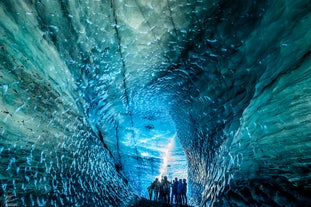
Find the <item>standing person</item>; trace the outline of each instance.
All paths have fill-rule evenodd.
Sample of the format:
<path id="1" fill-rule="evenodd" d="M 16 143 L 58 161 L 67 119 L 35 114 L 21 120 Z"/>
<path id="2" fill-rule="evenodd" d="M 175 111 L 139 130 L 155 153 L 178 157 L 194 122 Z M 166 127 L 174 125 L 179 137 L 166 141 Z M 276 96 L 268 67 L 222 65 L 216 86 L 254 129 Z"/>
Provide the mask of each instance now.
<path id="1" fill-rule="evenodd" d="M 170 185 L 170 204 L 173 204 L 173 199 L 174 201 L 173 194 L 173 186 L 174 180 L 171 180 Z"/>
<path id="2" fill-rule="evenodd" d="M 173 182 L 172 192 L 172 196 L 171 203 L 173 203 L 173 199 L 174 199 L 174 203 L 177 204 L 177 197 L 178 193 L 177 195 L 178 182 L 178 178 L 176 176 L 175 179 Z"/>
<path id="3" fill-rule="evenodd" d="M 152 183 L 154 195 L 154 201 L 158 201 L 159 197 L 160 183 L 157 177 L 153 183 Z"/>
<path id="4" fill-rule="evenodd" d="M 183 185 L 182 180 L 183 179 L 179 179 L 177 189 L 177 204 L 180 205 L 182 204 L 182 197 L 181 199 Z"/>
<path id="5" fill-rule="evenodd" d="M 164 199 L 163 195 L 164 196 L 163 188 L 163 184 L 164 180 L 162 176 L 162 178 L 159 186 L 159 201 L 163 201 Z"/>
<path id="6" fill-rule="evenodd" d="M 163 198 L 164 202 L 169 204 L 170 202 L 170 183 L 167 179 L 167 176 L 164 176 L 164 179 L 162 184 L 163 190 Z"/>
<path id="7" fill-rule="evenodd" d="M 181 195 L 182 199 L 182 203 L 183 205 L 187 205 L 187 195 L 186 197 L 187 191 L 187 184 L 186 179 L 183 179 L 182 188 L 182 194 Z"/>
<path id="8" fill-rule="evenodd" d="M 150 187 L 149 185 L 147 189 L 148 189 L 149 196 L 149 200 L 152 200 L 153 190 L 154 190 L 154 186 L 153 183 L 154 185 L 153 181 L 150 185 Z"/>

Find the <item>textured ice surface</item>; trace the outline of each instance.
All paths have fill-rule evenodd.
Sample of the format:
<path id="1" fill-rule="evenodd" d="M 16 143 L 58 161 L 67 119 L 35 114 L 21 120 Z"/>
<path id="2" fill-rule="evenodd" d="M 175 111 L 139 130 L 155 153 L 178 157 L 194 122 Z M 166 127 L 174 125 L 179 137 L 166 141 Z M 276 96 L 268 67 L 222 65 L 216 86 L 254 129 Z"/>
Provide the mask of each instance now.
<path id="1" fill-rule="evenodd" d="M 262 1 L 172 0 L 162 1 L 140 0 L 89 0 L 79 1 L 67 0 L 53 1 L 1 0 L 0 5 L 0 171 L 0 182 L 1 202 L 15 203 L 26 206 L 129 206 L 142 196 L 146 196 L 146 188 L 156 176 L 185 177 L 189 178 L 189 193 L 190 203 L 196 206 L 294 206 L 310 203 L 310 161 L 311 60 L 310 56 L 311 40 L 311 8 L 307 1 Z"/>

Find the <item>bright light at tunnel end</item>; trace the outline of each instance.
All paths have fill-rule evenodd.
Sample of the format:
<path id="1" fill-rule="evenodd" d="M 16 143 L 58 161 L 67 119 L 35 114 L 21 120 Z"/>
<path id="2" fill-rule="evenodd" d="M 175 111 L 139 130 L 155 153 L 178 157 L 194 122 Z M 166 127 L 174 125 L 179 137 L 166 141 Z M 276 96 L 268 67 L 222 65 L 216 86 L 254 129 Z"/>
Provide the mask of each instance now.
<path id="1" fill-rule="evenodd" d="M 178 140 L 176 133 L 173 136 L 168 139 L 168 143 L 165 148 L 161 149 L 162 154 L 161 159 L 162 157 L 162 163 L 160 167 L 160 173 L 157 177 L 160 179 L 164 176 L 168 176 L 168 179 L 173 179 L 176 177 L 180 178 L 184 178 L 188 180 L 187 177 L 188 172 L 187 171 L 187 162 L 182 148 Z"/>

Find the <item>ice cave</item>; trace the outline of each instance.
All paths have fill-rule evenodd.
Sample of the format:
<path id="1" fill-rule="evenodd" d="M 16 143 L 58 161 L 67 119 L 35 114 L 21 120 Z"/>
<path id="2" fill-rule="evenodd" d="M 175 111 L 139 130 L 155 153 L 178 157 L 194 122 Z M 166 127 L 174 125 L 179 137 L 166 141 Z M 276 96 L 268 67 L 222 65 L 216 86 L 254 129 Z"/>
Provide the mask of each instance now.
<path id="1" fill-rule="evenodd" d="M 311 206 L 311 21 L 311 3 L 305 0 L 0 0 L 0 206 L 138 206 L 143 199 L 148 199 L 147 188 L 155 178 L 165 175 L 172 180 L 175 176 L 186 178 L 188 182 L 188 205 L 201 207 L 266 206 Z"/>

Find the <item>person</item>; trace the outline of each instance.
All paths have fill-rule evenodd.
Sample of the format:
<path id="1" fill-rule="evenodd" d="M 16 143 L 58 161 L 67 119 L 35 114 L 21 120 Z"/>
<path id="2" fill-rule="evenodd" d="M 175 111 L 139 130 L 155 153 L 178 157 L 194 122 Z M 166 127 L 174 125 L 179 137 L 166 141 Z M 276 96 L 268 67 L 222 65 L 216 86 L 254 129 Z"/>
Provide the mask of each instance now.
<path id="1" fill-rule="evenodd" d="M 174 201 L 173 194 L 173 186 L 174 180 L 171 180 L 170 185 L 170 203 L 173 204 L 173 199 Z"/>
<path id="2" fill-rule="evenodd" d="M 152 200 L 152 198 L 154 187 L 152 182 L 149 187 L 148 185 L 148 189 L 147 187 L 149 195 L 149 200 Z"/>
<path id="3" fill-rule="evenodd" d="M 167 178 L 167 176 L 164 176 L 164 178 L 162 184 L 163 195 L 161 196 L 163 196 L 163 200 L 164 202 L 169 204 L 170 202 L 170 183 Z"/>
<path id="4" fill-rule="evenodd" d="M 159 197 L 160 183 L 157 177 L 154 182 L 152 184 L 154 195 L 154 201 L 158 201 Z"/>
<path id="5" fill-rule="evenodd" d="M 163 195 L 164 196 L 163 188 L 163 184 L 164 180 L 162 176 L 162 178 L 159 186 L 159 201 L 163 201 L 164 199 Z"/>
<path id="6" fill-rule="evenodd" d="M 182 203 L 183 205 L 187 205 L 187 195 L 186 197 L 187 191 L 187 184 L 186 179 L 183 179 L 182 188 L 181 199 L 182 197 Z"/>
<path id="7" fill-rule="evenodd" d="M 182 204 L 181 193 L 182 195 L 182 190 L 183 186 L 182 179 L 179 179 L 177 189 L 177 204 L 180 205 Z"/>
<path id="8" fill-rule="evenodd" d="M 178 183 L 178 179 L 179 178 L 175 177 L 175 181 L 174 179 L 172 186 L 173 184 L 172 189 L 172 197 L 171 201 L 173 204 L 173 200 L 174 198 L 174 203 L 177 204 L 177 191 Z"/>

